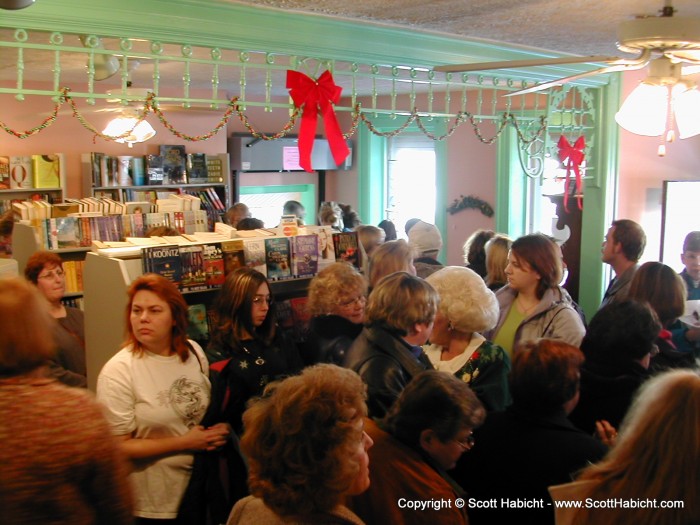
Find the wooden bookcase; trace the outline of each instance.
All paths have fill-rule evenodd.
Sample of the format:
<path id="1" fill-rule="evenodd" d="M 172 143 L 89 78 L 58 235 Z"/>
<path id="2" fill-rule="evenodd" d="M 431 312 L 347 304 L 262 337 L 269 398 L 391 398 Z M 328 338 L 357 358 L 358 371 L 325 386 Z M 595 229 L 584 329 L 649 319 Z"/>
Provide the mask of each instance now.
<path id="1" fill-rule="evenodd" d="M 141 256 L 125 258 L 108 257 L 90 251 L 86 257 L 84 276 L 84 300 L 86 351 L 88 388 L 95 391 L 98 374 L 104 365 L 122 346 L 125 336 L 126 309 L 128 302 L 126 292 L 132 281 L 143 274 Z M 271 289 L 277 300 L 282 300 L 307 294 L 310 278 L 270 282 Z M 213 304 L 219 292 L 219 288 L 197 291 L 183 292 L 183 296 L 189 305 L 198 303 Z"/>

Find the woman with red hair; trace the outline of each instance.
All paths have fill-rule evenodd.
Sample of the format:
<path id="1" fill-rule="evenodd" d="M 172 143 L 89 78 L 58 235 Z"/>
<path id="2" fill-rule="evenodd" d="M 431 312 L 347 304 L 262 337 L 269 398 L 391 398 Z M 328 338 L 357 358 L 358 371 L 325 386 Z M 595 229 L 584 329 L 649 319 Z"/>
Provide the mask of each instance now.
<path id="1" fill-rule="evenodd" d="M 187 338 L 187 304 L 174 284 L 162 276 L 146 273 L 134 281 L 128 289 L 129 300 L 126 312 L 127 337 L 123 348 L 106 363 L 99 375 L 97 385 L 97 398 L 105 405 L 107 418 L 124 451 L 132 461 L 134 468 L 130 476 L 135 489 L 135 514 L 138 523 L 148 523 L 142 520 L 174 520 L 189 480 L 195 452 L 213 451 L 224 444 L 229 432 L 228 425 L 220 424 L 206 429 L 199 425 L 211 399 L 207 360 L 200 346 Z"/>

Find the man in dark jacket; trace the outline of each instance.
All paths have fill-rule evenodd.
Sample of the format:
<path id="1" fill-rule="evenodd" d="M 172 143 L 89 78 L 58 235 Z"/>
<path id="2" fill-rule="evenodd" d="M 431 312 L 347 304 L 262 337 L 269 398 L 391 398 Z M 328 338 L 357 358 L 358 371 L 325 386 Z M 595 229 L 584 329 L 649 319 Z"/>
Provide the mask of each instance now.
<path id="1" fill-rule="evenodd" d="M 366 312 L 366 326 L 347 352 L 343 365 L 357 372 L 368 386 L 368 404 L 369 416 L 375 418 L 383 417 L 409 381 L 421 371 L 433 368 L 421 347 L 431 334 L 438 303 L 437 293 L 426 281 L 404 272 L 397 272 L 382 279 L 370 294 Z"/>

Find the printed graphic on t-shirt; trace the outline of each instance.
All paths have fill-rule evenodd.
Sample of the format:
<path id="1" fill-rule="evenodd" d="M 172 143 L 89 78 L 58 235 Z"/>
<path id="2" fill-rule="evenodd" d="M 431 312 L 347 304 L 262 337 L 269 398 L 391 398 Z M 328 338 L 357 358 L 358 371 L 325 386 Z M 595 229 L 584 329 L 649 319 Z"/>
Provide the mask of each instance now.
<path id="1" fill-rule="evenodd" d="M 188 427 L 192 427 L 196 425 L 201 421 L 207 406 L 207 396 L 204 387 L 201 383 L 197 383 L 186 377 L 182 376 L 173 382 L 169 390 L 164 390 L 158 393 L 158 400 L 162 406 L 170 406 L 178 415 Z"/>

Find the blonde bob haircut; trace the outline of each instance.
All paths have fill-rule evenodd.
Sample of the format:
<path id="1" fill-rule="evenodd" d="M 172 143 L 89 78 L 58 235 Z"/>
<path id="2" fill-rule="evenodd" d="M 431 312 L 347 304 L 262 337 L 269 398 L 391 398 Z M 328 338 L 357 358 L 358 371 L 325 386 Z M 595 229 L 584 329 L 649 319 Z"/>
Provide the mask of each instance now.
<path id="1" fill-rule="evenodd" d="M 381 279 L 386 276 L 396 272 L 408 272 L 415 256 L 415 249 L 402 239 L 393 241 L 389 241 L 382 244 L 375 249 L 370 258 L 369 265 L 369 275 L 370 287 L 374 288 Z"/>
<path id="2" fill-rule="evenodd" d="M 308 313 L 313 317 L 317 316 L 335 314 L 340 304 L 359 295 L 365 296 L 367 292 L 367 281 L 354 266 L 346 262 L 335 262 L 322 270 L 310 281 L 307 306 Z"/>
<path id="3" fill-rule="evenodd" d="M 430 323 L 434 321 L 439 301 L 439 296 L 435 290 L 429 283 L 422 279 L 406 272 L 397 272 L 382 278 L 370 294 L 366 310 L 366 322 L 370 325 L 375 324 L 405 336 L 412 333 L 416 323 Z"/>
<path id="4" fill-rule="evenodd" d="M 339 505 L 360 471 L 360 466 L 355 454 L 363 432 L 359 421 L 367 415 L 366 398 L 366 387 L 356 372 L 330 364 L 321 364 L 305 368 L 300 374 L 268 385 L 262 397 L 252 402 L 243 415 L 244 431 L 241 440 L 241 448 L 249 462 L 249 486 L 252 494 L 262 499 L 268 507 L 281 516 L 308 516 L 327 512 Z"/>
<path id="5" fill-rule="evenodd" d="M 50 315 L 47 302 L 39 290 L 23 279 L 13 277 L 0 279 L 0 345 L 0 376 L 13 376 L 26 374 L 46 363 L 55 354 L 55 347 L 52 335 L 52 325 L 55 321 Z"/>
<path id="6" fill-rule="evenodd" d="M 697 370 L 674 370 L 660 374 L 644 383 L 622 423 L 616 444 L 602 461 L 587 468 L 578 479 L 592 482 L 580 499 L 591 498 L 599 500 L 613 498 L 632 499 L 680 500 L 685 503 L 682 508 L 605 509 L 581 509 L 574 517 L 574 524 L 594 523 L 602 525 L 625 523 L 672 525 L 687 525 L 700 523 L 700 475 L 700 446 L 700 377 Z"/>
<path id="7" fill-rule="evenodd" d="M 485 282 L 488 287 L 496 283 L 505 283 L 507 280 L 505 269 L 508 263 L 508 254 L 512 244 L 512 240 L 504 235 L 497 234 L 485 244 L 486 272 Z"/>
<path id="8" fill-rule="evenodd" d="M 489 330 L 496 325 L 499 313 L 499 306 L 494 293 L 488 289 L 482 278 L 476 272 L 464 267 L 450 266 L 441 269 L 427 277 L 426 281 L 434 288 L 440 297 L 439 312 L 447 319 L 454 329 L 466 333 L 480 332 Z"/>

